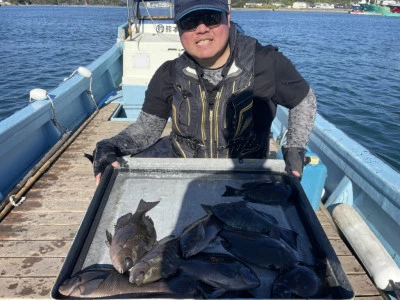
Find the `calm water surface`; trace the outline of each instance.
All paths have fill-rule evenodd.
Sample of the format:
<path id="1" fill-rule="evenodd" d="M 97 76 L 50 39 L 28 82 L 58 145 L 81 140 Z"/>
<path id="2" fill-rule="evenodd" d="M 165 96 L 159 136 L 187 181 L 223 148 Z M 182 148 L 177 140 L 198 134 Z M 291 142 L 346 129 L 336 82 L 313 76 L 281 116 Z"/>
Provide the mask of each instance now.
<path id="1" fill-rule="evenodd" d="M 274 44 L 294 63 L 300 72 L 308 81 L 318 96 L 318 112 L 373 153 L 400 171 L 400 41 L 399 36 L 400 18 L 395 18 L 376 16 L 361 16 L 338 13 L 319 13 L 252 11 L 234 10 L 231 18 L 241 25 L 247 33 L 258 38 L 262 44 Z M 54 88 L 77 67 L 89 64 L 115 43 L 117 34 L 117 27 L 126 21 L 126 11 L 124 7 L 4 7 L 0 8 L 0 121 L 28 104 L 29 92 L 32 88 L 38 87 L 50 90 Z"/>

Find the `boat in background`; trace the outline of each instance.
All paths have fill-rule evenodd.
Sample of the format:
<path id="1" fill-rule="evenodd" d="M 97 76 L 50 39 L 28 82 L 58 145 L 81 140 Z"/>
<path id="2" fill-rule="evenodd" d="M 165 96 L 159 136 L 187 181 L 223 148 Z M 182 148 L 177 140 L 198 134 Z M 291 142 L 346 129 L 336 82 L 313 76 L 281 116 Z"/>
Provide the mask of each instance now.
<path id="1" fill-rule="evenodd" d="M 396 17 L 400 17 L 400 3 L 399 3 L 395 5 L 389 5 L 390 11 L 389 13 L 385 14 L 385 16 Z"/>
<path id="2" fill-rule="evenodd" d="M 172 8 L 164 9 L 164 14 L 156 15 L 147 5 L 154 1 L 144 1 L 134 0 L 132 7 L 127 0 L 128 22 L 118 28 L 118 42 L 110 49 L 88 66 L 80 67 L 55 89 L 49 92 L 39 89 L 32 90 L 30 94 L 32 103 L 0 123 L 0 158 L 2 165 L 0 172 L 0 207 L 4 218 L 11 208 L 24 202 L 24 195 L 36 178 L 40 177 L 57 157 L 57 153 L 62 152 L 107 103 L 117 103 L 118 107 L 109 122 L 128 121 L 135 121 L 141 109 L 147 86 L 154 72 L 164 61 L 178 57 L 185 51 L 180 42 L 176 26 L 173 22 Z M 389 280 L 400 283 L 400 240 L 398 234 L 400 230 L 400 174 L 365 148 L 318 114 L 307 150 L 310 163 L 305 167 L 301 185 L 314 210 L 318 210 L 321 205 L 331 212 L 333 218 L 344 233 L 353 228 L 358 228 L 355 232 L 347 234 L 346 238 L 378 287 L 390 297 L 395 298 L 394 287 Z M 271 129 L 271 135 L 279 148 L 276 159 L 282 160 L 282 153 L 280 149 L 286 141 L 288 110 L 278 105 L 277 113 Z M 367 237 L 369 242 L 376 241 L 374 251 L 366 253 L 365 244 L 361 237 Z M 383 257 L 384 261 L 370 261 L 371 258 Z M 336 212 L 343 207 L 341 213 Z"/>
<path id="3" fill-rule="evenodd" d="M 378 15 L 396 17 L 400 17 L 400 3 L 394 0 L 383 0 L 379 2 L 379 4 L 370 3 L 370 1 L 367 2 L 364 0 L 356 4 L 352 4 L 352 8 L 349 12 L 349 14 L 373 15 Z"/>
<path id="4" fill-rule="evenodd" d="M 352 6 L 351 4 L 352 8 L 349 12 L 349 14 L 362 14 L 364 13 L 363 9 L 362 9 L 360 4 L 352 4 Z"/>
<path id="5" fill-rule="evenodd" d="M 385 15 L 385 14 L 390 12 L 390 10 L 388 6 L 366 2 L 359 2 L 360 5 L 365 14 L 374 15 Z"/>

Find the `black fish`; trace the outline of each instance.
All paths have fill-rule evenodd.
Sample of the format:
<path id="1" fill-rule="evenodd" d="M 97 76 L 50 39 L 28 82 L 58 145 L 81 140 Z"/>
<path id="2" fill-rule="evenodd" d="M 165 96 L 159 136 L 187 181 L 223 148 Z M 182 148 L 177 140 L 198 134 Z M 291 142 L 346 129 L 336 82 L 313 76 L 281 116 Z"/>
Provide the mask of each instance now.
<path id="1" fill-rule="evenodd" d="M 138 285 L 130 283 L 127 275 L 118 273 L 111 265 L 109 267 L 95 268 L 91 268 L 81 271 L 69 279 L 65 280 L 59 288 L 59 293 L 64 296 L 83 298 L 144 298 L 148 297 L 153 298 L 157 297 L 170 298 L 197 298 L 200 294 L 197 281 L 183 275 L 178 275 L 165 280 L 160 280 L 156 282 L 143 285 Z"/>
<path id="2" fill-rule="evenodd" d="M 181 268 L 184 273 L 189 275 L 214 288 L 213 292 L 207 294 L 207 298 L 216 298 L 228 291 L 236 291 L 245 290 L 257 287 L 260 283 L 260 282 L 256 274 L 247 266 L 231 256 L 222 254 L 208 254 L 202 253 L 181 262 Z"/>
<path id="3" fill-rule="evenodd" d="M 147 202 L 141 199 L 136 211 L 133 215 L 129 213 L 119 218 L 115 227 L 114 237 L 106 230 L 107 239 L 110 245 L 110 255 L 112 263 L 118 272 L 123 273 L 132 267 L 154 244 L 156 240 L 156 233 L 152 219 L 145 214 L 160 202 Z"/>
<path id="4" fill-rule="evenodd" d="M 167 278 L 176 273 L 180 264 L 181 258 L 179 254 L 180 250 L 179 239 L 172 236 L 168 236 L 158 242 L 134 265 L 130 271 L 129 281 L 138 285 L 153 282 L 163 278 Z"/>
<path id="5" fill-rule="evenodd" d="M 279 205 L 286 205 L 288 200 L 292 194 L 292 190 L 289 184 L 278 183 L 261 181 L 259 182 L 251 182 L 243 184 L 240 189 L 229 186 L 226 186 L 226 190 L 222 196 L 223 197 L 235 197 L 242 196 L 244 200 L 248 201 L 262 204 Z"/>
<path id="6" fill-rule="evenodd" d="M 287 271 L 282 272 L 274 282 L 272 289 L 272 298 L 287 298 L 296 297 L 307 298 L 315 296 L 318 292 L 321 285 L 321 281 L 318 275 L 309 267 L 298 264 L 293 268 Z"/>
<path id="7" fill-rule="evenodd" d="M 276 225 L 277 221 L 274 217 L 264 212 L 259 211 L 246 204 L 245 200 L 237 202 L 229 202 L 221 203 L 211 206 L 202 204 L 203 209 L 210 211 L 225 224 L 232 228 L 243 231 L 249 231 L 267 234 L 275 238 L 281 238 L 292 247 L 296 250 L 297 244 L 297 239 L 298 233 L 292 230 L 281 227 Z"/>
<path id="8" fill-rule="evenodd" d="M 225 249 L 241 260 L 247 263 L 256 265 L 260 267 L 274 269 L 284 269 L 289 268 L 299 261 L 297 258 L 285 244 L 279 240 L 270 237 L 261 233 L 232 231 L 222 230 L 220 235 L 224 240 L 220 242 Z"/>
<path id="9" fill-rule="evenodd" d="M 180 239 L 180 243 L 184 259 L 196 254 L 208 247 L 217 237 L 218 234 L 222 228 L 222 224 L 209 210 L 206 216 L 196 221 L 185 228 L 182 233 Z"/>

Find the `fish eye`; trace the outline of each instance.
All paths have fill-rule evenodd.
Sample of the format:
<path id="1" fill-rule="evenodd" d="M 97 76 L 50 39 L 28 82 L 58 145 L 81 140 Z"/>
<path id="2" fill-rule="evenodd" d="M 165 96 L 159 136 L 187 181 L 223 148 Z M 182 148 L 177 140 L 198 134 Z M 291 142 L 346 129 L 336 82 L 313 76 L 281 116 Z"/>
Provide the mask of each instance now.
<path id="1" fill-rule="evenodd" d="M 135 280 L 137 284 L 141 284 L 143 282 L 145 273 L 144 271 L 140 271 L 137 275 Z"/>
<path id="2" fill-rule="evenodd" d="M 129 257 L 125 257 L 125 265 L 128 269 L 129 268 L 133 266 L 133 262 L 131 258 Z"/>

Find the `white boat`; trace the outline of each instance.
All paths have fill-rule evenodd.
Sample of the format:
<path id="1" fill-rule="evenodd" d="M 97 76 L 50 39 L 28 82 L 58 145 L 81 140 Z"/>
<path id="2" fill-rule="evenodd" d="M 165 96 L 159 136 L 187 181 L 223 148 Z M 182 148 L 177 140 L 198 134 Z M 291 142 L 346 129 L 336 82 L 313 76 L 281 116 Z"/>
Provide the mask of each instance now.
<path id="1" fill-rule="evenodd" d="M 146 15 L 146 9 L 141 9 L 143 4 L 135 0 L 133 6 L 127 8 L 133 18 L 118 28 L 118 38 L 115 45 L 88 66 L 83 66 L 72 72 L 71 77 L 49 93 L 39 88 L 31 91 L 31 99 L 32 103 L 0 123 L 0 160 L 2 164 L 0 170 L 0 193 L 2 218 L 6 218 L 9 211 L 15 206 L 23 202 L 25 192 L 48 166 L 47 160 L 55 153 L 62 150 L 103 107 L 110 103 L 120 104 L 109 121 L 135 121 L 140 111 L 147 85 L 153 73 L 166 60 L 173 59 L 182 54 L 184 50 L 180 42 L 176 26 L 173 22 L 172 9 L 169 16 Z M 310 139 L 307 156 L 311 157 L 310 163 L 305 167 L 301 184 L 314 210 L 318 210 L 321 204 L 327 209 L 378 287 L 391 297 L 395 297 L 394 285 L 389 281 L 400 282 L 400 174 L 318 114 Z M 277 114 L 272 126 L 272 136 L 278 145 L 284 145 L 288 110 L 278 106 Z M 279 150 L 276 159 L 281 160 L 282 156 Z"/>

